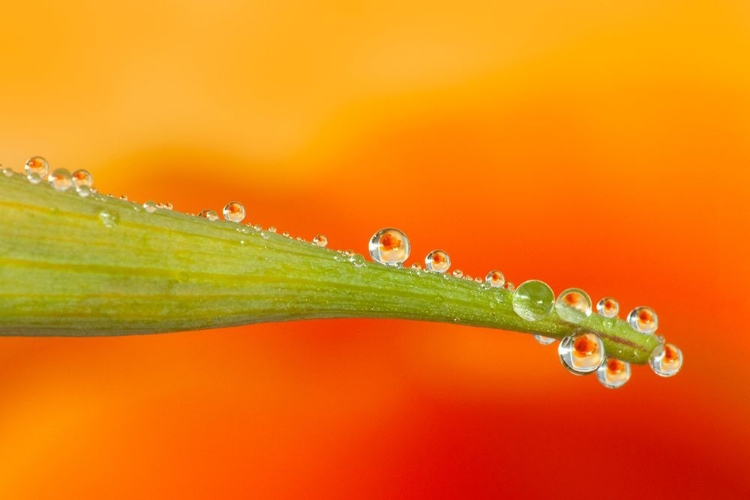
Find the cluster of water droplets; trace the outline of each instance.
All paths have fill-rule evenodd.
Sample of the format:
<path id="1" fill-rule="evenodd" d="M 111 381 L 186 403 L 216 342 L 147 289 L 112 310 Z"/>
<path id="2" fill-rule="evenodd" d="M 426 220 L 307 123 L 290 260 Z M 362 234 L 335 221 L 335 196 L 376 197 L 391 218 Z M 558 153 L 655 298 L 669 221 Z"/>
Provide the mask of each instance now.
<path id="1" fill-rule="evenodd" d="M 477 282 L 485 289 L 505 289 L 512 293 L 512 306 L 515 313 L 526 322 L 537 322 L 556 314 L 559 319 L 567 323 L 580 326 L 570 335 L 562 339 L 558 347 L 558 355 L 563 366 L 572 373 L 582 375 L 596 372 L 601 384 L 609 388 L 619 388 L 631 378 L 631 368 L 629 363 L 606 355 L 603 341 L 595 331 L 586 328 L 582 325 L 593 314 L 593 303 L 587 292 L 578 288 L 566 288 L 557 297 L 546 282 L 535 280 L 525 281 L 516 288 L 513 283 L 506 281 L 504 274 L 496 270 L 489 271 L 484 279 L 471 277 L 459 269 L 449 273 L 452 263 L 449 254 L 443 250 L 437 249 L 428 253 L 424 261 L 424 272 L 420 264 L 412 264 L 411 269 L 421 275 L 425 272 L 441 274 L 446 278 L 450 277 Z M 410 242 L 403 232 L 394 228 L 385 228 L 376 232 L 369 241 L 369 252 L 373 261 L 387 266 L 402 267 L 410 253 Z M 664 344 L 663 339 L 658 337 L 662 342 L 650 355 L 649 364 L 654 372 L 661 376 L 668 377 L 677 373 L 682 366 L 682 355 L 679 349 L 671 344 Z M 654 335 L 658 326 L 658 317 L 651 308 L 641 306 L 633 309 L 627 316 L 626 322 L 636 331 L 645 335 Z M 614 298 L 604 297 L 596 303 L 596 314 L 608 320 L 614 320 L 619 315 L 619 304 Z M 541 345 L 550 345 L 558 339 L 540 333 L 533 336 Z"/>

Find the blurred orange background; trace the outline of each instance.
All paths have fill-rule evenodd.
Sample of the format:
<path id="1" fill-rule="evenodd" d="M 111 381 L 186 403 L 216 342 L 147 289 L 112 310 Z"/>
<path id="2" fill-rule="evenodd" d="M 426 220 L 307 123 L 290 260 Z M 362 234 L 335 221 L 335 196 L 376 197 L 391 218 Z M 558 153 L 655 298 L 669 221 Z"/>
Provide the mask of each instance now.
<path id="1" fill-rule="evenodd" d="M 180 210 L 220 209 L 230 198 L 244 201 L 250 221 L 305 237 L 326 233 L 332 247 L 365 252 L 369 235 L 383 226 L 399 227 L 411 237 L 414 263 L 438 246 L 450 252 L 455 267 L 477 277 L 499 267 L 509 280 L 544 279 L 556 290 L 581 286 L 596 300 L 606 294 L 619 298 L 622 315 L 637 304 L 651 305 L 660 315 L 662 334 L 682 348 L 686 366 L 675 379 L 659 379 L 646 367 L 635 367 L 632 381 L 618 392 L 604 389 L 592 378 L 571 377 L 559 364 L 555 347 L 541 347 L 527 335 L 465 327 L 400 321 L 339 320 L 259 325 L 234 329 L 127 338 L 58 339 L 0 338 L 0 498 L 573 498 L 604 495 L 616 498 L 749 498 L 750 483 L 750 393 L 748 386 L 750 247 L 750 4 L 745 0 L 680 1 L 382 2 L 367 4 L 336 2 L 143 1 L 111 3 L 73 1 L 4 3 L 0 31 L 0 162 L 19 171 L 27 157 L 41 153 L 55 167 L 89 169 L 100 192 L 171 203 Z"/>

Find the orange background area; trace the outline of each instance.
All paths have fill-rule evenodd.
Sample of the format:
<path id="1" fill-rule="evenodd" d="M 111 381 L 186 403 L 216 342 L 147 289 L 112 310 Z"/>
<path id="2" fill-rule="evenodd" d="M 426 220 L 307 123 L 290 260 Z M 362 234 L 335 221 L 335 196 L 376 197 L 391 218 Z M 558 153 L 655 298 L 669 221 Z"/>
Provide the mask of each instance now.
<path id="1" fill-rule="evenodd" d="M 72 0 L 67 2 L 5 2 L 0 19 L 0 162 L 19 171 L 26 157 L 41 153 L 55 167 L 90 169 L 100 192 L 171 203 L 180 211 L 218 210 L 231 198 L 245 202 L 249 221 L 304 237 L 325 233 L 330 247 L 365 252 L 369 236 L 384 225 L 402 228 L 413 242 L 412 263 L 436 247 L 450 252 L 456 268 L 477 277 L 497 267 L 514 283 L 543 278 L 555 291 L 580 286 L 596 300 L 610 294 L 621 302 L 621 316 L 638 304 L 650 305 L 660 314 L 660 332 L 684 351 L 685 367 L 677 377 L 663 380 L 639 365 L 623 390 L 607 391 L 592 377 L 573 377 L 558 364 L 555 346 L 542 347 L 526 335 L 450 325 L 397 321 L 355 320 L 315 321 L 132 338 L 0 339 L 0 494 L 1 498 L 508 498 L 602 496 L 617 498 L 747 498 L 750 493 L 749 297 L 750 101 L 750 4 L 746 0 L 463 2 L 332 2 L 144 1 L 116 3 Z"/>

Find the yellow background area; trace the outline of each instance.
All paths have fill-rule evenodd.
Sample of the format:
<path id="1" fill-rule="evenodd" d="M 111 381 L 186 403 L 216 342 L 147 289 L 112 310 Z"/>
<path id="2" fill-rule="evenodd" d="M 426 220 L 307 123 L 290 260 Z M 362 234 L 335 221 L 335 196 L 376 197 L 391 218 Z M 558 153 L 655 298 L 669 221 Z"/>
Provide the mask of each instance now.
<path id="1" fill-rule="evenodd" d="M 620 391 L 608 391 L 591 378 L 572 377 L 559 365 L 555 346 L 543 348 L 526 335 L 456 326 L 397 321 L 339 320 L 264 325 L 171 335 L 102 339 L 0 339 L 0 498 L 509 498 L 605 495 L 617 498 L 745 498 L 750 495 L 750 401 L 748 391 L 750 244 L 750 5 L 747 1 L 381 2 L 213 1 L 5 2 L 0 15 L 0 163 L 20 171 L 26 158 L 39 153 L 56 167 L 90 170 L 100 191 L 141 201 L 173 202 L 175 209 L 193 213 L 237 199 L 245 203 L 249 221 L 307 238 L 323 232 L 332 247 L 365 253 L 368 238 L 382 226 L 398 226 L 412 239 L 412 264 L 437 247 L 449 251 L 455 267 L 475 277 L 497 267 L 514 283 L 544 279 L 558 292 L 572 285 L 586 289 L 595 301 L 607 294 L 620 300 L 621 318 L 636 305 L 650 305 L 660 316 L 659 332 L 683 349 L 685 368 L 675 379 L 659 379 L 647 367 L 633 367 L 633 379 Z"/>

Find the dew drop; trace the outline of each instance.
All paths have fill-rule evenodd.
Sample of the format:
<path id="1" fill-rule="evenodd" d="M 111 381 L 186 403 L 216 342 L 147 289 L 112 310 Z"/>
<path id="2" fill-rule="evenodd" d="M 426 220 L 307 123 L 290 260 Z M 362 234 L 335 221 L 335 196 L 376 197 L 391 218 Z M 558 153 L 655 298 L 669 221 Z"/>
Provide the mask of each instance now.
<path id="1" fill-rule="evenodd" d="M 462 278 L 463 276 L 463 271 L 459 269 L 453 271 L 452 275 L 457 278 Z"/>
<path id="2" fill-rule="evenodd" d="M 245 209 L 244 205 L 240 203 L 235 201 L 231 201 L 224 206 L 223 211 L 223 215 L 226 220 L 239 223 L 245 218 Z"/>
<path id="3" fill-rule="evenodd" d="M 653 309 L 645 306 L 639 306 L 630 311 L 627 317 L 627 322 L 636 330 L 642 333 L 649 334 L 654 334 L 658 327 L 658 318 Z"/>
<path id="4" fill-rule="evenodd" d="M 128 201 L 128 196 L 126 195 L 122 195 L 118 198 L 123 201 Z"/>
<path id="5" fill-rule="evenodd" d="M 272 233 L 276 233 L 277 231 L 276 227 L 272 226 L 271 225 L 268 229 L 268 232 Z"/>
<path id="6" fill-rule="evenodd" d="M 539 344 L 544 345 L 549 345 L 555 342 L 556 338 L 548 337 L 536 334 L 534 338 Z"/>
<path id="7" fill-rule="evenodd" d="M 606 357 L 606 361 L 597 369 L 597 377 L 600 383 L 607 388 L 614 389 L 622 387 L 626 383 L 628 382 L 631 376 L 631 369 L 630 364 L 612 357 Z"/>
<path id="8" fill-rule="evenodd" d="M 505 278 L 502 272 L 496 270 L 492 270 L 487 274 L 485 279 L 488 284 L 493 287 L 497 288 L 501 288 L 505 283 Z"/>
<path id="9" fill-rule="evenodd" d="M 157 208 L 157 204 L 153 201 L 149 200 L 150 201 L 146 201 L 143 205 L 144 210 L 149 213 L 151 213 L 155 212 Z"/>
<path id="10" fill-rule="evenodd" d="M 218 220 L 219 218 L 218 214 L 215 211 L 211 210 L 203 210 L 197 215 L 200 217 L 205 218 L 212 222 Z"/>
<path id="11" fill-rule="evenodd" d="M 80 169 L 73 172 L 72 177 L 72 181 L 76 188 L 83 186 L 91 187 L 93 184 L 93 176 L 86 170 Z"/>
<path id="12" fill-rule="evenodd" d="M 85 198 L 90 196 L 95 193 L 90 186 L 84 185 L 76 187 L 76 191 L 79 196 Z"/>
<path id="13" fill-rule="evenodd" d="M 554 294 L 551 288 L 544 282 L 537 280 L 530 280 L 523 283 L 514 291 L 513 300 L 513 309 L 520 317 L 528 321 L 535 321 L 543 319 L 551 313 L 554 307 Z"/>
<path id="14" fill-rule="evenodd" d="M 597 304 L 597 310 L 598 314 L 604 317 L 609 318 L 613 318 L 618 316 L 619 310 L 619 303 L 613 298 L 609 297 L 605 297 L 600 300 Z"/>
<path id="15" fill-rule="evenodd" d="M 649 357 L 649 365 L 656 374 L 662 377 L 670 377 L 676 375 L 681 369 L 683 362 L 683 357 L 680 349 L 674 345 L 669 343 L 658 345 Z"/>
<path id="16" fill-rule="evenodd" d="M 7 177 L 12 177 L 14 173 L 12 169 L 10 168 L 4 167 L 6 168 L 2 168 L 2 173 Z M 1 168 L 1 164 L 0 166 Z"/>
<path id="17" fill-rule="evenodd" d="M 425 257 L 425 268 L 430 271 L 440 273 L 445 273 L 451 267 L 451 260 L 449 254 L 442 250 L 433 250 Z"/>
<path id="18" fill-rule="evenodd" d="M 110 212 L 106 210 L 102 210 L 99 214 L 99 217 L 103 225 L 108 228 L 113 228 L 116 224 L 118 219 L 117 215 Z"/>
<path id="19" fill-rule="evenodd" d="M 360 254 L 353 254 L 349 259 L 353 266 L 359 268 L 363 267 L 365 265 L 365 261 L 364 257 Z"/>
<path id="20" fill-rule="evenodd" d="M 25 164 L 25 169 L 27 180 L 34 184 L 38 183 L 49 174 L 49 165 L 46 159 L 40 156 L 35 156 L 28 159 Z"/>
<path id="21" fill-rule="evenodd" d="M 575 334 L 565 337 L 558 346 L 558 353 L 562 363 L 568 370 L 575 374 L 579 375 L 591 373 L 597 370 L 603 364 L 605 359 L 603 343 L 597 334 L 583 330 Z"/>
<path id="22" fill-rule="evenodd" d="M 291 236 L 289 232 L 283 232 L 282 235 L 283 237 L 290 238 Z"/>
<path id="23" fill-rule="evenodd" d="M 326 247 L 328 243 L 328 238 L 324 235 L 317 235 L 313 238 L 312 242 L 317 246 L 322 247 Z"/>
<path id="24" fill-rule="evenodd" d="M 516 289 L 514 283 L 510 282 L 507 282 L 505 286 L 506 289 L 510 292 L 514 292 Z"/>
<path id="25" fill-rule="evenodd" d="M 408 259 L 410 252 L 410 242 L 403 232 L 394 228 L 384 228 L 375 233 L 371 238 L 369 244 L 369 253 L 374 262 L 390 266 L 398 266 Z"/>
<path id="26" fill-rule="evenodd" d="M 422 269 L 421 265 L 418 263 L 414 263 L 411 265 L 411 269 L 419 271 L 423 270 Z"/>
<path id="27" fill-rule="evenodd" d="M 72 184 L 72 180 L 71 175 L 68 170 L 63 168 L 59 168 L 54 170 L 48 177 L 48 181 L 53 188 L 59 191 L 66 191 L 71 188 Z"/>
<path id="28" fill-rule="evenodd" d="M 592 302 L 589 296 L 585 291 L 575 288 L 569 288 L 560 293 L 555 303 L 555 309 L 560 318 L 567 322 L 578 324 L 584 321 L 587 317 L 591 315 L 592 309 Z"/>
<path id="29" fill-rule="evenodd" d="M 475 277 L 474 279 L 474 283 L 475 282 L 479 284 L 482 284 L 483 282 L 483 280 L 479 277 Z"/>

